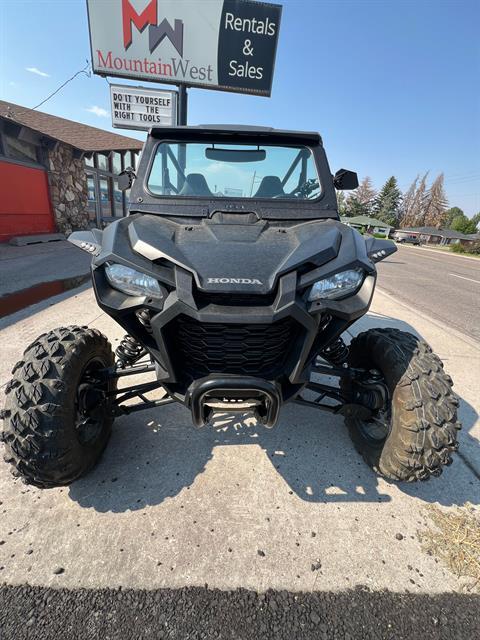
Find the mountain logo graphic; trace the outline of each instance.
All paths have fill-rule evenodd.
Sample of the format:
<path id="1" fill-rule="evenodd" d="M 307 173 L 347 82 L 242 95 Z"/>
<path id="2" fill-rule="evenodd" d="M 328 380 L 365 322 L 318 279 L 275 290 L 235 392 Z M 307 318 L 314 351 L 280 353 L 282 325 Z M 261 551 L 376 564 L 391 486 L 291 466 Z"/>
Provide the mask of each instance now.
<path id="1" fill-rule="evenodd" d="M 122 0 L 123 41 L 125 50 L 128 50 L 132 43 L 132 23 L 141 34 L 148 25 L 149 48 L 150 54 L 158 47 L 165 38 L 169 40 L 181 57 L 183 57 L 184 25 L 183 21 L 175 18 L 173 27 L 165 18 L 158 25 L 158 19 L 157 0 L 151 0 L 144 9 L 139 14 L 128 0 Z"/>

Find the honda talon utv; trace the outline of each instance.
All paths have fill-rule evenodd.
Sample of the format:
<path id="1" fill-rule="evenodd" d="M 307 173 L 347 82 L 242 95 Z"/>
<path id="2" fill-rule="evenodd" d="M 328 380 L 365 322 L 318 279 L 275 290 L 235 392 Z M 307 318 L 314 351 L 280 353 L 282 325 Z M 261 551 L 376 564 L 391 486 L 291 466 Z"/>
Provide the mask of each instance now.
<path id="1" fill-rule="evenodd" d="M 282 405 L 292 403 L 343 415 L 355 446 L 374 470 L 389 480 L 411 481 L 439 475 L 457 447 L 457 399 L 440 360 L 422 339 L 394 328 L 372 328 L 345 342 L 346 330 L 368 311 L 376 283 L 376 263 L 397 250 L 392 242 L 364 236 L 339 220 L 335 189 L 355 189 L 358 185 L 357 174 L 343 169 L 331 175 L 320 136 L 316 133 L 284 131 L 250 127 L 202 126 L 151 129 L 136 174 L 129 168 L 118 177 L 119 188 L 130 191 L 130 214 L 103 229 L 73 233 L 68 240 L 92 255 L 92 279 L 98 305 L 124 329 L 126 334 L 114 354 L 108 339 L 94 328 L 71 326 L 55 329 L 36 338 L 13 369 L 13 377 L 7 387 L 3 437 L 7 460 L 25 481 L 42 488 L 68 484 L 94 467 L 107 444 L 115 417 L 177 401 L 189 408 L 195 428 L 209 424 L 219 412 L 253 411 L 257 421 L 270 429 L 277 423 Z M 149 373 L 154 380 L 139 382 L 138 375 Z M 135 375 L 133 383 L 123 379 Z"/>

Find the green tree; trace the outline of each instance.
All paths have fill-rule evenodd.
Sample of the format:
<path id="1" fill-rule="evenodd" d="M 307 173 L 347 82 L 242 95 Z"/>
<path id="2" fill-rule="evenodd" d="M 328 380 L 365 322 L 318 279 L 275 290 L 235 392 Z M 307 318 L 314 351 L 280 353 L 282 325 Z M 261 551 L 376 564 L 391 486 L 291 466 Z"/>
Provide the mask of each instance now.
<path id="1" fill-rule="evenodd" d="M 338 212 L 340 216 L 346 216 L 347 214 L 346 198 L 344 192 L 342 191 L 337 191 L 337 202 Z"/>
<path id="2" fill-rule="evenodd" d="M 477 230 L 477 226 L 474 219 L 470 219 L 463 214 L 455 217 L 452 222 L 451 228 L 456 231 L 467 235 L 470 234 L 475 234 Z"/>
<path id="3" fill-rule="evenodd" d="M 463 210 L 458 207 L 455 206 L 450 208 L 445 211 L 445 223 L 444 221 L 445 228 L 452 228 L 451 225 L 454 219 L 455 218 L 459 216 L 464 216 L 465 215 L 463 211 Z"/>
<path id="4" fill-rule="evenodd" d="M 394 227 L 398 225 L 400 215 L 400 211 L 402 196 L 395 177 L 391 176 L 386 182 L 376 197 L 373 206 L 373 213 L 376 218 Z"/>

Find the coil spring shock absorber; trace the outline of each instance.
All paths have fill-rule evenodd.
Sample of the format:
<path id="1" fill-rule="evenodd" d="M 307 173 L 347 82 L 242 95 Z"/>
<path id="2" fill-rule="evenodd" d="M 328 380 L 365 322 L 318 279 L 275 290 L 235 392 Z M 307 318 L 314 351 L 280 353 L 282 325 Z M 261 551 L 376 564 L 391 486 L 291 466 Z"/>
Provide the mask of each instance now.
<path id="1" fill-rule="evenodd" d="M 139 342 L 133 337 L 128 334 L 126 334 L 115 351 L 115 354 L 118 360 L 118 367 L 123 368 L 133 365 L 137 360 L 145 354 L 145 350 Z"/>
<path id="2" fill-rule="evenodd" d="M 321 356 L 333 365 L 338 366 L 342 366 L 346 364 L 349 353 L 349 348 L 345 343 L 342 338 L 338 338 L 335 341 L 321 351 Z"/>
<path id="3" fill-rule="evenodd" d="M 117 348 L 115 352 L 118 361 L 118 365 L 122 368 L 133 365 L 137 361 L 144 355 L 146 354 L 146 349 L 142 346 L 140 342 L 130 335 L 126 334 Z M 136 312 L 137 319 L 145 330 L 150 334 L 152 333 L 150 318 L 150 312 L 146 309 L 142 309 Z"/>
<path id="4" fill-rule="evenodd" d="M 136 312 L 136 314 L 137 318 L 140 323 L 149 334 L 153 333 L 152 332 L 151 323 L 151 318 L 150 313 L 148 309 L 142 309 Z"/>

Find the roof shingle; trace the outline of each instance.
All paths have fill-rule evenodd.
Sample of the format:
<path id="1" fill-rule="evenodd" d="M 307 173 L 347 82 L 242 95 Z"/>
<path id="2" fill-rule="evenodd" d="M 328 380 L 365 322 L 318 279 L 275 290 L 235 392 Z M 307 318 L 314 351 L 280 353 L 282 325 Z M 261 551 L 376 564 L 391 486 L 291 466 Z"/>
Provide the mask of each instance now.
<path id="1" fill-rule="evenodd" d="M 108 151 L 141 150 L 143 144 L 140 140 L 117 134 L 35 110 L 30 109 L 8 102 L 0 100 L 0 118 L 23 125 L 53 139 L 56 139 L 84 152 L 97 151 Z"/>
<path id="2" fill-rule="evenodd" d="M 389 228 L 393 228 L 392 226 L 380 220 L 362 215 L 351 217 L 346 216 L 342 216 L 340 220 L 344 223 L 348 223 L 359 224 L 367 226 L 380 227 Z"/>

